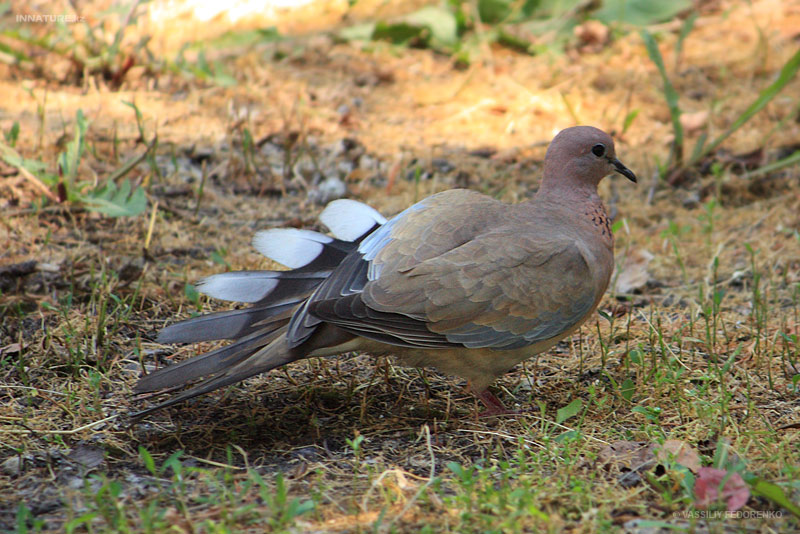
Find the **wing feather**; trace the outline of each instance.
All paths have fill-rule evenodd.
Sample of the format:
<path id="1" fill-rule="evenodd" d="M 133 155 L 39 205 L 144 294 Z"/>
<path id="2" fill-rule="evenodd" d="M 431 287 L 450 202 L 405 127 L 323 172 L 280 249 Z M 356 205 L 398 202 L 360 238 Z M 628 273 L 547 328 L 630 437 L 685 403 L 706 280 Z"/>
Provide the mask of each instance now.
<path id="1" fill-rule="evenodd" d="M 434 348 L 451 347 L 514 349 L 562 335 L 575 327 L 593 310 L 605 289 L 590 264 L 591 259 L 574 236 L 566 232 L 543 236 L 540 220 L 509 220 L 508 207 L 487 197 L 463 190 L 455 190 L 435 195 L 406 210 L 365 237 L 357 250 L 353 250 L 311 296 L 301 312 L 293 317 L 289 330 L 294 326 L 297 344 L 320 321 L 328 322 L 356 335 L 401 346 Z M 463 207 L 455 214 L 452 209 L 454 202 Z"/>

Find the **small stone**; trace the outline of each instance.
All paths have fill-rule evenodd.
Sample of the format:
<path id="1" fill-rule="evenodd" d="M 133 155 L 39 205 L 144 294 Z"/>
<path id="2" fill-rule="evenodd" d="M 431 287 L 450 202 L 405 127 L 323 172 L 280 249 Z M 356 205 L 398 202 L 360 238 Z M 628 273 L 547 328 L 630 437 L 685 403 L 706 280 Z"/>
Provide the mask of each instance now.
<path id="1" fill-rule="evenodd" d="M 332 201 L 346 196 L 347 190 L 345 183 L 337 177 L 328 177 L 319 184 L 316 189 L 311 191 L 308 196 L 311 201 L 320 205 L 324 205 Z"/>
<path id="2" fill-rule="evenodd" d="M 445 174 L 450 172 L 455 169 L 455 166 L 445 159 L 441 158 L 434 158 L 431 163 L 434 168 L 438 171 Z"/>
<path id="3" fill-rule="evenodd" d="M 699 206 L 700 202 L 700 197 L 698 192 L 694 191 L 690 191 L 682 200 L 683 207 L 690 209 Z"/>
<path id="4" fill-rule="evenodd" d="M 604 45 L 608 43 L 610 34 L 609 27 L 597 20 L 590 20 L 574 28 L 574 34 L 580 42 L 582 51 L 592 52 L 596 52 L 602 49 Z"/>
<path id="5" fill-rule="evenodd" d="M 686 134 L 687 133 L 691 133 L 704 128 L 707 124 L 709 116 L 709 110 L 701 110 L 701 111 L 690 113 L 684 113 L 680 115 L 680 122 Z"/>
<path id="6" fill-rule="evenodd" d="M 23 461 L 23 457 L 16 455 L 8 458 L 3 462 L 0 469 L 4 473 L 9 476 L 17 476 L 21 473 Z"/>

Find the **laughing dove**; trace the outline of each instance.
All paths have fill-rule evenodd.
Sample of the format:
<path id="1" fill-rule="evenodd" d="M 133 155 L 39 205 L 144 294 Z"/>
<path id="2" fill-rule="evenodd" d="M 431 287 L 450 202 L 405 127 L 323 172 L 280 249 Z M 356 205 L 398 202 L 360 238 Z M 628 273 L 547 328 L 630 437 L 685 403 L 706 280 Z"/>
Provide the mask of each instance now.
<path id="1" fill-rule="evenodd" d="M 549 348 L 576 329 L 595 311 L 607 287 L 613 268 L 613 238 L 608 217 L 597 191 L 598 183 L 613 170 L 635 182 L 637 177 L 616 158 L 613 140 L 598 128 L 582 126 L 563 130 L 554 138 L 546 153 L 543 179 L 538 193 L 529 201 L 510 205 L 470 190 L 447 190 L 422 200 L 388 221 L 371 207 L 352 200 L 334 200 L 319 216 L 334 237 L 306 230 L 274 229 L 257 233 L 253 246 L 265 256 L 290 268 L 286 271 L 242 271 L 213 275 L 199 282 L 197 289 L 210 297 L 253 304 L 248 308 L 212 313 L 174 324 L 161 331 L 157 341 L 166 343 L 231 339 L 235 342 L 202 355 L 152 372 L 139 380 L 134 392 L 146 393 L 181 387 L 202 378 L 194 387 L 136 415 L 142 415 L 307 357 L 330 356 L 353 351 L 395 355 L 403 366 L 432 367 L 466 379 L 471 389 L 492 411 L 502 406 L 486 387 L 518 363 Z"/>

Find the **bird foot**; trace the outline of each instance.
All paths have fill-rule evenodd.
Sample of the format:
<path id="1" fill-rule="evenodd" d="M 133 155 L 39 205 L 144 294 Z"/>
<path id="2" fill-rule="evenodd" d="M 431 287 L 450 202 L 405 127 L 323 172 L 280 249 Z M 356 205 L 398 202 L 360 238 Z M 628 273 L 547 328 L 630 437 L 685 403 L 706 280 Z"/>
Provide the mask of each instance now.
<path id="1" fill-rule="evenodd" d="M 479 418 L 509 415 L 519 415 L 521 412 L 517 410 L 511 410 L 506 407 L 500 399 L 499 399 L 487 389 L 476 395 L 476 396 L 486 407 L 486 409 L 478 414 Z"/>

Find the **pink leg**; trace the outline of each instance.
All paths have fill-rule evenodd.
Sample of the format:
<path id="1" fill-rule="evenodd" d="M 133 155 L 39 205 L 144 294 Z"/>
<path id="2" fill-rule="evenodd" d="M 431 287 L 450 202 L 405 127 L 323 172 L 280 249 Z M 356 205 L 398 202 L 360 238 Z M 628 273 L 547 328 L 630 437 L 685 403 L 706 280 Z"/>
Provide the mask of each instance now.
<path id="1" fill-rule="evenodd" d="M 487 389 L 486 389 L 476 395 L 481 402 L 485 405 L 487 409 L 479 413 L 477 417 L 488 417 L 504 415 L 517 415 L 521 412 L 514 410 L 510 410 L 504 405 L 500 399 L 499 399 Z"/>

